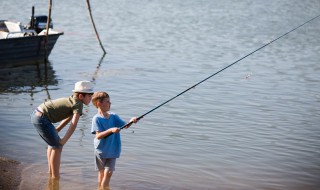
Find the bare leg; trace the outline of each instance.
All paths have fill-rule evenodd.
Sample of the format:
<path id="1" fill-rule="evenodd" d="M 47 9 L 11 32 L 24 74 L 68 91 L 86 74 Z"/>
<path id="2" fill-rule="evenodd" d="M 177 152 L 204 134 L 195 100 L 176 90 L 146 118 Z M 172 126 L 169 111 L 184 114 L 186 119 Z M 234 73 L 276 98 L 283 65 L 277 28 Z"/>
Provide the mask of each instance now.
<path id="1" fill-rule="evenodd" d="M 104 177 L 104 170 L 99 170 L 98 177 L 98 186 L 99 190 L 102 189 L 102 185 L 101 185 L 103 177 Z"/>
<path id="2" fill-rule="evenodd" d="M 51 178 L 59 179 L 60 175 L 59 171 L 60 167 L 60 163 L 61 157 L 62 148 L 52 148 L 50 156 L 50 168 L 51 166 L 50 170 L 52 174 Z"/>
<path id="3" fill-rule="evenodd" d="M 101 185 L 103 188 L 104 189 L 109 189 L 109 185 L 111 177 L 113 173 L 113 172 L 107 169 L 104 170 L 104 175 L 102 180 Z"/>
<path id="4" fill-rule="evenodd" d="M 52 177 L 52 173 L 51 168 L 50 159 L 52 150 L 53 149 L 49 147 L 47 148 L 47 152 L 48 166 L 48 172 L 50 177 Z"/>

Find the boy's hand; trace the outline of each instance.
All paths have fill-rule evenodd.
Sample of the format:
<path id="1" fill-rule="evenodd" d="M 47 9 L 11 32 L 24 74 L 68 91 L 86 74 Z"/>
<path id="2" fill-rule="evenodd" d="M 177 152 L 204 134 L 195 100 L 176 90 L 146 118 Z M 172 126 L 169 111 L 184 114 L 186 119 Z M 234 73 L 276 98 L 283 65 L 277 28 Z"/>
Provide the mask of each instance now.
<path id="1" fill-rule="evenodd" d="M 125 127 L 126 129 L 130 127 L 132 124 L 133 123 L 137 123 L 138 121 L 137 117 L 132 117 L 129 122 L 129 124 Z"/>
<path id="2" fill-rule="evenodd" d="M 132 117 L 130 121 L 129 122 L 137 123 L 138 121 L 137 117 Z"/>
<path id="3" fill-rule="evenodd" d="M 110 129 L 112 133 L 119 133 L 120 129 L 120 128 L 115 127 Z"/>

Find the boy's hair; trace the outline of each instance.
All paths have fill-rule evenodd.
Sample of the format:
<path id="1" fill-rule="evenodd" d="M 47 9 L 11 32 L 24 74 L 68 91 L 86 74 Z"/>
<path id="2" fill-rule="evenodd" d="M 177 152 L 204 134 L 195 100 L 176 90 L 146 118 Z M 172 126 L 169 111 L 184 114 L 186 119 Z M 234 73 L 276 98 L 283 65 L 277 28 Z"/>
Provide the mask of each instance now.
<path id="1" fill-rule="evenodd" d="M 109 96 L 107 92 L 95 92 L 92 97 L 92 103 L 95 107 L 99 108 L 97 107 L 97 103 L 98 101 L 101 102 L 104 100 L 102 99 L 109 98 Z"/>

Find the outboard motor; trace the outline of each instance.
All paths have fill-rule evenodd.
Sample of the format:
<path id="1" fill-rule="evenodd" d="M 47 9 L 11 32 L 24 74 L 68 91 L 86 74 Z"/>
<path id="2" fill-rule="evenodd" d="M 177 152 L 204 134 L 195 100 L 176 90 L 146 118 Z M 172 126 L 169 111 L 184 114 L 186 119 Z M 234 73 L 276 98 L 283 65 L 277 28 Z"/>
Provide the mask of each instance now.
<path id="1" fill-rule="evenodd" d="M 43 30 L 46 29 L 47 19 L 48 17 L 45 15 L 41 15 L 37 16 L 34 16 L 33 23 L 31 18 L 30 22 L 30 26 L 33 26 L 35 31 L 38 33 L 39 33 Z M 53 29 L 53 26 L 52 19 L 50 19 L 49 28 Z"/>
<path id="2" fill-rule="evenodd" d="M 35 16 L 34 14 L 35 10 L 34 12 L 34 6 L 32 6 L 32 13 L 29 23 L 26 27 L 27 29 L 31 29 L 35 30 L 38 34 L 43 30 L 46 29 L 47 19 L 48 17 L 45 15 L 41 15 Z M 49 28 L 53 29 L 53 26 L 52 19 L 50 19 L 49 26 Z"/>

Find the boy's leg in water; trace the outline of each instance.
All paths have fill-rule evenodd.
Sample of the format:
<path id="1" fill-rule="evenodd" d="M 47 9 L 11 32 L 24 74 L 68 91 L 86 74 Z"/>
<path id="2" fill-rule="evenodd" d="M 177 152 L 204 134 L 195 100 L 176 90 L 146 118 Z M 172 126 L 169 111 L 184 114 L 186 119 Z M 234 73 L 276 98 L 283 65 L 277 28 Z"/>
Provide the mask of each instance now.
<path id="1" fill-rule="evenodd" d="M 60 176 L 59 171 L 60 167 L 60 163 L 61 157 L 62 148 L 52 148 L 50 158 L 50 166 L 51 166 L 50 170 L 52 174 L 52 176 L 50 177 L 58 179 Z"/>
<path id="2" fill-rule="evenodd" d="M 104 176 L 102 180 L 102 184 L 101 184 L 103 188 L 109 188 L 109 185 L 111 177 L 113 173 L 113 171 L 108 170 L 110 169 L 105 169 L 104 172 Z"/>

